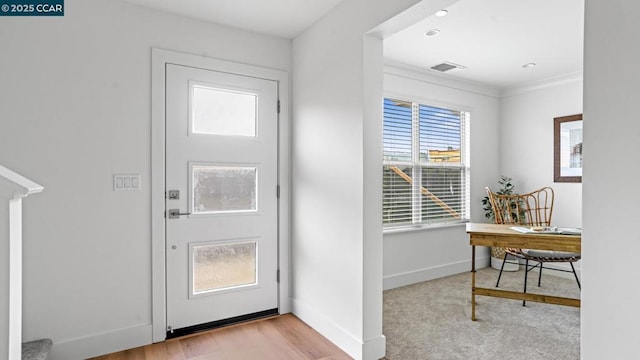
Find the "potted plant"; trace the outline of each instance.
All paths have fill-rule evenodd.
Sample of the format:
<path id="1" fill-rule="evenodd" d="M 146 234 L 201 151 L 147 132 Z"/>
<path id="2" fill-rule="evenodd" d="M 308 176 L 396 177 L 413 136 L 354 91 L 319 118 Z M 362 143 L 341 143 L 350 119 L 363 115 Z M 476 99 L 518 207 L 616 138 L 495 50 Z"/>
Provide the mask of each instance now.
<path id="1" fill-rule="evenodd" d="M 502 175 L 498 181 L 500 189 L 496 191 L 497 194 L 506 195 L 514 194 L 515 185 L 512 182 L 512 178 Z M 504 248 L 500 247 L 491 247 L 490 251 L 491 253 L 491 267 L 500 270 L 505 254 Z M 495 215 L 488 196 L 485 196 L 482 201 L 483 208 L 485 212 L 485 217 L 492 222 L 495 222 Z M 505 263 L 504 271 L 516 271 L 520 268 L 518 264 L 510 263 Z"/>

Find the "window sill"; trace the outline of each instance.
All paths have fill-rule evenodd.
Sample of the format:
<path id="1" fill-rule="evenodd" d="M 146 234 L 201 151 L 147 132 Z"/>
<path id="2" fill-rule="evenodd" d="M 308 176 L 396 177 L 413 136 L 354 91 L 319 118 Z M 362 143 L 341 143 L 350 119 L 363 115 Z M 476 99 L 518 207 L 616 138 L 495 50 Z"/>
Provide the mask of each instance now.
<path id="1" fill-rule="evenodd" d="M 440 229 L 452 227 L 466 226 L 469 220 L 447 223 L 427 225 L 422 224 L 420 225 L 410 225 L 394 227 L 387 228 L 383 229 L 383 235 L 392 234 L 411 232 L 427 231 Z"/>

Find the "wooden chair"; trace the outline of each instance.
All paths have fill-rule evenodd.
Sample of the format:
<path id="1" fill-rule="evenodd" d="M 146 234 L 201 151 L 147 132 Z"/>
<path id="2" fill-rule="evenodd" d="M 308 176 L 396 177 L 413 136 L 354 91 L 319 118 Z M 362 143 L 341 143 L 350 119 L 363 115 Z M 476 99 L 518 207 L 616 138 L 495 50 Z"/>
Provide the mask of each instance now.
<path id="1" fill-rule="evenodd" d="M 489 187 L 485 188 L 495 216 L 495 224 L 510 224 L 531 227 L 547 227 L 551 225 L 554 200 L 554 190 L 550 187 L 546 187 L 524 194 L 503 195 L 492 192 Z M 524 293 L 526 293 L 528 272 L 539 266 L 539 273 L 538 286 L 540 286 L 543 266 L 544 262 L 568 262 L 576 279 L 579 289 L 581 285 L 572 262 L 580 261 L 581 255 L 577 253 L 542 250 L 509 248 L 505 248 L 505 254 L 496 285 L 498 287 L 507 257 L 511 256 L 516 258 L 525 260 L 525 270 Z M 529 261 L 538 262 L 534 265 L 529 267 Z M 569 270 L 551 269 L 561 271 Z M 523 300 L 523 306 L 527 303 Z"/>

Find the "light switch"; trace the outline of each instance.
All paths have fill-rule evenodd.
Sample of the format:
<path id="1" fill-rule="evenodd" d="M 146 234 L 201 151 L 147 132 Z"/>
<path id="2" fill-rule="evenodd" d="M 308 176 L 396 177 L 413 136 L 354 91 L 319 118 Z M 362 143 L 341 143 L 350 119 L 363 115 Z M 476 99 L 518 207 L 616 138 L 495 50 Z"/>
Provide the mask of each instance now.
<path id="1" fill-rule="evenodd" d="M 115 178 L 114 176 L 115 182 L 115 189 L 122 189 L 124 185 L 123 178 L 121 177 L 116 176 Z"/>

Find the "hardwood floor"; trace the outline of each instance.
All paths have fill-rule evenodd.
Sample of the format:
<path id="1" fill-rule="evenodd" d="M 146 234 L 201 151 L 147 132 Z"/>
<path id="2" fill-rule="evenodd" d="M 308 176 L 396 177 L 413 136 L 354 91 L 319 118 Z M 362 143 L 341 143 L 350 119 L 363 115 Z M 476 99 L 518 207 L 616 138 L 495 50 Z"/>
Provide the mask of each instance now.
<path id="1" fill-rule="evenodd" d="M 91 360 L 210 360 L 251 360 L 255 359 L 266 360 L 346 360 L 353 359 L 344 352 L 306 324 L 291 314 L 286 314 L 280 316 L 221 328 L 124 351 L 94 358 Z"/>

